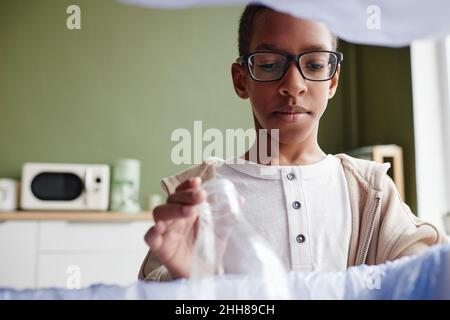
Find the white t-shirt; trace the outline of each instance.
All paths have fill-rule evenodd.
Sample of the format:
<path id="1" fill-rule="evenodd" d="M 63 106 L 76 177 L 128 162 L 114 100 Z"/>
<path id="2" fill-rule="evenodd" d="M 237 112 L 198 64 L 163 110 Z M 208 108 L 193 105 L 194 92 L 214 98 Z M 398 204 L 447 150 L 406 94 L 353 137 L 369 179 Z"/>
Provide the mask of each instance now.
<path id="1" fill-rule="evenodd" d="M 220 166 L 216 166 L 216 174 L 218 178 L 227 178 L 233 182 L 237 190 L 246 200 L 243 209 L 243 213 L 250 224 L 268 243 L 273 250 L 280 258 L 287 270 L 302 271 L 346 271 L 351 229 L 351 212 L 347 187 L 343 169 L 340 160 L 332 155 L 328 155 L 322 161 L 313 164 L 302 166 L 266 166 L 246 161 L 239 159 L 242 163 L 236 163 L 236 159 L 230 159 Z"/>

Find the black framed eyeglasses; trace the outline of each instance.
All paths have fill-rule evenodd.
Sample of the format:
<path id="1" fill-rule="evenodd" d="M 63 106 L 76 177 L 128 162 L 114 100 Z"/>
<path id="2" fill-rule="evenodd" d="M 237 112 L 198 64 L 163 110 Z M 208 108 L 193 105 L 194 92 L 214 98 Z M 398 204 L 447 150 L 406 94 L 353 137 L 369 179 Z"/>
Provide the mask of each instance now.
<path id="1" fill-rule="evenodd" d="M 256 52 L 239 57 L 235 62 L 246 66 L 252 78 L 256 81 L 267 82 L 280 80 L 285 74 L 289 67 L 289 62 L 294 61 L 303 78 L 310 81 L 327 81 L 333 78 L 336 72 L 338 66 L 343 60 L 343 53 L 323 50 L 306 52 L 295 55 L 291 55 L 286 53 L 266 51 L 267 52 Z"/>

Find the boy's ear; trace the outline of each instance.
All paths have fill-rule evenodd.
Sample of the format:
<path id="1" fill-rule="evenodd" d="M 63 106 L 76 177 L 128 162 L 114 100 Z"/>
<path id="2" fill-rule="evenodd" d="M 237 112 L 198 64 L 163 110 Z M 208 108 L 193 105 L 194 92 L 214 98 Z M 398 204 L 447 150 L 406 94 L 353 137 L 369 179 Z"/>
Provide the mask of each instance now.
<path id="1" fill-rule="evenodd" d="M 245 99 L 249 98 L 249 96 L 246 89 L 246 71 L 244 67 L 236 63 L 233 63 L 231 67 L 232 78 L 234 87 L 236 93 L 240 98 Z"/>
<path id="2" fill-rule="evenodd" d="M 340 70 L 340 65 L 338 65 L 336 72 L 334 76 L 330 81 L 329 92 L 328 96 L 329 95 L 328 99 L 331 99 L 335 95 L 338 85 Z"/>

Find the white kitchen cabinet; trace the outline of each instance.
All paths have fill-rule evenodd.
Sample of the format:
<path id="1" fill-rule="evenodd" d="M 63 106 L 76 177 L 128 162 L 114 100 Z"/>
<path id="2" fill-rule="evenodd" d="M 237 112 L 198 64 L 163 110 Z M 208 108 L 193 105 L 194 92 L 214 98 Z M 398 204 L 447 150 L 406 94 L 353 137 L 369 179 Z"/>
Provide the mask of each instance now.
<path id="1" fill-rule="evenodd" d="M 41 288 L 48 287 L 71 288 L 84 287 L 97 283 L 114 284 L 123 286 L 128 285 L 137 280 L 139 268 L 147 252 L 148 248 L 143 239 L 145 233 L 153 224 L 150 215 L 144 219 L 129 218 L 105 220 L 81 219 L 73 219 L 69 221 L 63 219 L 21 220 L 1 220 L 3 214 L 0 214 L 0 287 L 27 288 Z"/>
<path id="2" fill-rule="evenodd" d="M 82 222 L 51 221 L 46 222 L 41 222 L 39 237 L 39 249 L 43 252 L 65 251 L 74 252 L 97 252 L 112 251 L 116 252 L 133 250 L 134 251 L 145 251 L 147 247 L 143 239 L 145 232 L 152 225 L 148 222 Z"/>
<path id="3" fill-rule="evenodd" d="M 26 288 L 35 286 L 35 275 L 37 256 L 37 230 L 38 226 L 36 222 L 32 221 L 0 221 L 0 287 Z"/>
<path id="4" fill-rule="evenodd" d="M 46 287 L 52 287 L 75 288 L 85 287 L 96 283 L 111 284 L 125 286 L 130 284 L 137 280 L 138 271 L 144 257 L 142 251 L 137 251 L 126 253 L 103 252 L 95 253 L 91 252 L 87 253 L 46 253 L 40 254 L 37 269 L 37 287 L 41 288 Z"/>

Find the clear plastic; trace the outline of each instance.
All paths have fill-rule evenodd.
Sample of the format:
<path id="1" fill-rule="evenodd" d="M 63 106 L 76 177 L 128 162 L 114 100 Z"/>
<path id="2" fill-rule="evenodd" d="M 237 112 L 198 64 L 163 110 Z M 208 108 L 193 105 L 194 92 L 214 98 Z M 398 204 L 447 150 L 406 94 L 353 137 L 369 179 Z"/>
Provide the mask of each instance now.
<path id="1" fill-rule="evenodd" d="M 191 272 L 191 279 L 205 281 L 213 276 L 228 275 L 246 275 L 258 277 L 264 285 L 262 291 L 267 293 L 267 297 L 282 299 L 288 297 L 286 276 L 287 272 L 278 258 L 263 238 L 257 234 L 242 214 L 240 197 L 232 182 L 226 179 L 215 179 L 204 182 L 203 186 L 207 194 L 207 200 L 197 207 L 199 214 L 199 226 L 192 259 Z M 214 289 L 209 282 L 204 291 L 209 298 L 215 298 Z"/>

